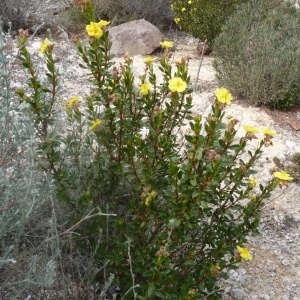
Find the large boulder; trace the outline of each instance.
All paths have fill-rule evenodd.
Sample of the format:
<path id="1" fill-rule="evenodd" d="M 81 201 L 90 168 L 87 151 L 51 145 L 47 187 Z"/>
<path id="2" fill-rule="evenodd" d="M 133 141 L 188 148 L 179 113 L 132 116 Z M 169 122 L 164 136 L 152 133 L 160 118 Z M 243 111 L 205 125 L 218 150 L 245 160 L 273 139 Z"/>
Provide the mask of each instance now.
<path id="1" fill-rule="evenodd" d="M 155 26 L 147 21 L 143 19 L 133 21 L 129 22 L 113 27 L 109 29 L 110 38 L 112 43 L 111 53 L 117 56 L 122 56 L 126 51 L 131 55 L 145 55 L 150 54 L 159 47 L 163 37 L 159 29 Z"/>

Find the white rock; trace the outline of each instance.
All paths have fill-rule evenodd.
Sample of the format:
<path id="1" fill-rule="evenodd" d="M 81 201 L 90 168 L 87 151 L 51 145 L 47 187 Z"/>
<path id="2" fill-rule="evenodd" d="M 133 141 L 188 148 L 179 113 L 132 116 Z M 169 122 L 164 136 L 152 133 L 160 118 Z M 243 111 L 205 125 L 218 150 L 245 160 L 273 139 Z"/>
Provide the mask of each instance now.
<path id="1" fill-rule="evenodd" d="M 245 299 L 246 294 L 244 290 L 237 288 L 235 288 L 231 290 L 230 293 L 230 294 L 233 298 L 233 299 L 237 300 L 241 299 Z"/>
<path id="2" fill-rule="evenodd" d="M 281 261 L 282 265 L 287 266 L 290 264 L 289 260 L 288 259 L 284 259 Z"/>

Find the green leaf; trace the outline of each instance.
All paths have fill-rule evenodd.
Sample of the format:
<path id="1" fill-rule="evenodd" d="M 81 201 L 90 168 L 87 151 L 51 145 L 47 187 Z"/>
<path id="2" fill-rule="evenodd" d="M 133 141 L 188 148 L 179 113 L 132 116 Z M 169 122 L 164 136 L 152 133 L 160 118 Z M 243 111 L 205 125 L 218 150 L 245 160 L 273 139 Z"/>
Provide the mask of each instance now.
<path id="1" fill-rule="evenodd" d="M 192 196 L 193 198 L 199 196 L 200 194 L 198 190 L 194 190 L 196 191 L 193 191 Z"/>
<path id="2" fill-rule="evenodd" d="M 197 186 L 197 182 L 195 178 L 191 178 L 190 180 L 190 184 L 193 186 Z"/>
<path id="3" fill-rule="evenodd" d="M 150 297 L 154 294 L 156 287 L 152 284 L 148 286 L 147 295 L 147 297 Z"/>
<path id="4" fill-rule="evenodd" d="M 171 269 L 169 268 L 164 270 L 163 270 L 159 273 L 165 275 L 170 273 L 171 271 Z"/>
<path id="5" fill-rule="evenodd" d="M 201 148 L 197 149 L 197 151 L 195 157 L 198 161 L 199 160 L 201 159 L 203 154 L 203 150 Z"/>
<path id="6" fill-rule="evenodd" d="M 174 227 L 175 228 L 179 227 L 181 223 L 181 220 L 179 219 L 174 218 L 169 220 L 170 225 Z"/>
<path id="7" fill-rule="evenodd" d="M 209 207 L 207 203 L 208 202 L 203 201 L 200 201 L 200 205 L 204 208 L 208 208 Z"/>
<path id="8" fill-rule="evenodd" d="M 29 68 L 30 66 L 30 64 L 26 62 L 23 62 L 22 64 L 25 68 Z"/>

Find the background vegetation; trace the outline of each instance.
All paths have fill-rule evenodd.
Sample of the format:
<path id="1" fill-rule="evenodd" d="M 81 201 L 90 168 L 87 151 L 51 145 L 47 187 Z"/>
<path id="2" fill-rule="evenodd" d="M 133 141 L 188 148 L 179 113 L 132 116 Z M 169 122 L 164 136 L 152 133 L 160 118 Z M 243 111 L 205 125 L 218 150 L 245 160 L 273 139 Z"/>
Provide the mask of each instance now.
<path id="1" fill-rule="evenodd" d="M 221 27 L 225 21 L 240 3 L 247 2 L 247 0 L 222 0 L 224 1 L 216 0 L 171 0 L 171 7 L 175 15 L 175 21 L 178 25 L 180 29 L 184 30 L 203 41 L 207 40 L 209 46 L 212 46 L 212 43 L 215 38 L 221 31 Z"/>
<path id="2" fill-rule="evenodd" d="M 217 77 L 219 84 L 227 86 L 233 93 L 248 99 L 254 104 L 263 104 L 281 109 L 287 109 L 300 102 L 300 74 L 298 71 L 300 67 L 300 10 L 295 8 L 294 4 L 284 1 L 271 0 L 257 1 L 255 0 L 243 5 L 230 17 L 222 28 L 222 32 L 216 39 L 214 44 L 215 52 L 214 66 L 217 72 Z"/>
<path id="3" fill-rule="evenodd" d="M 170 8 L 169 1 L 167 0 L 114 0 L 110 1 L 100 0 L 93 0 L 93 4 L 95 8 L 95 12 L 97 19 L 107 19 L 111 21 L 115 25 L 126 22 L 142 18 L 161 28 L 170 26 L 173 20 L 173 14 Z"/>

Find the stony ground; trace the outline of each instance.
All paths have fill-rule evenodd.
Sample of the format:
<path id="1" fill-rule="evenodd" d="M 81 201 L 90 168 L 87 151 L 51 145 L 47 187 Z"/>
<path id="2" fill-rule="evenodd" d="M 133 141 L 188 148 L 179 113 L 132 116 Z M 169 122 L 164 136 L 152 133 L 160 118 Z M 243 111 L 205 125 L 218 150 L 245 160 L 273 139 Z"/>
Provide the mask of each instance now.
<path id="1" fill-rule="evenodd" d="M 219 281 L 224 290 L 223 299 L 265 299 L 300 300 L 300 183 L 295 182 L 288 187 L 278 191 L 267 204 L 262 214 L 262 221 L 260 227 L 260 235 L 249 237 L 249 248 L 253 255 L 253 261 L 242 264 L 237 270 L 228 270 L 228 279 Z M 250 125 L 260 127 L 268 127 L 276 130 L 277 134 L 274 138 L 274 146 L 266 148 L 257 168 L 259 172 L 258 178 L 263 184 L 270 176 L 270 169 L 274 166 L 273 159 L 275 155 L 284 161 L 288 155 L 300 151 L 300 132 L 295 125 L 300 124 L 300 112 L 296 108 L 293 112 L 282 113 L 262 108 L 250 106 L 246 101 L 235 99 L 232 105 L 227 108 L 227 114 L 234 116 L 240 120 L 241 127 L 239 133 L 243 133 L 242 125 Z M 65 36 L 56 37 L 55 54 L 57 63 L 63 76 L 61 100 L 65 101 L 75 94 L 83 98 L 88 91 L 85 70 L 79 66 L 75 48 Z M 194 94 L 194 112 L 206 114 L 214 97 L 213 91 L 217 88 L 217 84 L 212 66 L 213 56 L 205 56 L 202 65 L 196 90 Z M 172 32 L 172 34 L 166 32 L 166 38 L 174 41 L 176 45 L 175 49 L 174 60 L 187 55 L 191 56 L 190 65 L 191 82 L 195 85 L 200 56 L 200 52 L 197 46 L 197 41 L 189 36 Z M 16 89 L 21 87 L 24 77 L 17 61 L 13 59 L 18 50 L 13 42 L 11 46 L 12 72 L 14 73 L 12 87 Z M 37 56 L 43 37 L 36 37 L 28 42 L 28 47 L 33 56 L 33 60 L 39 64 L 39 70 L 43 69 L 41 58 Z M 142 56 L 134 56 L 133 61 L 133 70 L 136 75 L 142 74 L 143 70 Z M 257 141 L 254 140 L 251 147 L 255 148 Z"/>

